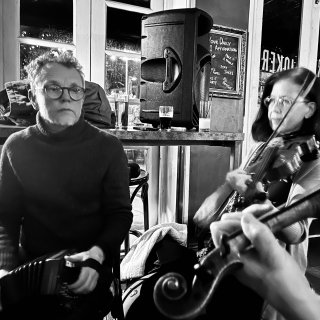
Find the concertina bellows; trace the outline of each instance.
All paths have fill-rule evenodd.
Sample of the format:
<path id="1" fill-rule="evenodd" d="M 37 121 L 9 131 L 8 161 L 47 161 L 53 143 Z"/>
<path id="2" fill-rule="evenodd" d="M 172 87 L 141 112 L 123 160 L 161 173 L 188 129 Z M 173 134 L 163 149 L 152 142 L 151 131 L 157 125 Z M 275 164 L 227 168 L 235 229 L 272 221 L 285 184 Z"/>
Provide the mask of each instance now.
<path id="1" fill-rule="evenodd" d="M 77 299 L 77 295 L 73 294 L 68 288 L 68 284 L 73 283 L 77 278 L 81 269 L 63 258 L 70 253 L 70 250 L 63 250 L 54 254 L 42 256 L 36 259 L 22 265 L 14 269 L 0 279 L 1 299 L 3 309 L 16 305 L 26 299 L 35 299 L 40 296 L 49 295 L 56 295 L 61 297 L 61 302 L 65 304 L 65 307 L 70 307 L 70 302 Z"/>

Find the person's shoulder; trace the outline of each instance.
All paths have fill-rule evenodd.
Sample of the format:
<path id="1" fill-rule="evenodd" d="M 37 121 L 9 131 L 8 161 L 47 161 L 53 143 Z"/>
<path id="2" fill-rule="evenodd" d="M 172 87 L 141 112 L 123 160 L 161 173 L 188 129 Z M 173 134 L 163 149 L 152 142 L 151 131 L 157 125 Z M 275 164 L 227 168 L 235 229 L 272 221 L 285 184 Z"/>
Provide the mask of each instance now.
<path id="1" fill-rule="evenodd" d="M 91 132 L 91 135 L 98 141 L 100 141 L 104 143 L 115 145 L 122 145 L 121 141 L 114 135 L 109 132 L 106 130 L 96 127 L 89 123 L 87 123 Z"/>
<path id="2" fill-rule="evenodd" d="M 4 144 L 4 147 L 11 146 L 20 145 L 25 143 L 25 141 L 29 139 L 34 131 L 35 130 L 34 126 L 30 126 L 19 131 L 12 133 L 6 140 Z"/>

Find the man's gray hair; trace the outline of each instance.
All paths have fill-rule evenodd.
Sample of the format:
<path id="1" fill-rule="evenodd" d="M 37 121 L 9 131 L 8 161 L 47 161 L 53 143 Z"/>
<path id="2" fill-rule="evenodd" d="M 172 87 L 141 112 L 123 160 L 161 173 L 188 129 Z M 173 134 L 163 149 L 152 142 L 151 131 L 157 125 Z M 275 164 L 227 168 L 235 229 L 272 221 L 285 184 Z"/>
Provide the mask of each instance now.
<path id="1" fill-rule="evenodd" d="M 31 86 L 33 86 L 37 77 L 40 73 L 42 69 L 46 64 L 51 63 L 57 63 L 62 65 L 68 68 L 72 68 L 76 69 L 79 73 L 82 79 L 84 85 L 85 83 L 84 74 L 82 70 L 82 67 L 78 61 L 73 55 L 72 51 L 49 51 L 39 56 L 35 59 L 30 62 L 25 68 L 28 74 L 28 78 L 31 82 Z"/>

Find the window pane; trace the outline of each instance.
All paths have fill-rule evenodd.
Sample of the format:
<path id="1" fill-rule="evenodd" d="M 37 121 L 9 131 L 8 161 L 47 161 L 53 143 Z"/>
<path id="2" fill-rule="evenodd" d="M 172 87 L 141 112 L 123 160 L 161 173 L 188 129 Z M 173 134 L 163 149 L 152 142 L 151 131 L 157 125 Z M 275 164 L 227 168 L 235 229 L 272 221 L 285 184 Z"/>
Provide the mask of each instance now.
<path id="1" fill-rule="evenodd" d="M 125 93 L 126 62 L 125 59 L 113 56 L 111 56 L 107 54 L 106 57 L 106 74 L 107 76 L 106 81 L 105 88 L 107 95 L 111 95 L 114 93 Z"/>
<path id="2" fill-rule="evenodd" d="M 150 8 L 150 2 L 152 1 L 148 0 L 117 0 L 117 2 L 128 4 L 134 5 L 147 8 Z"/>
<path id="3" fill-rule="evenodd" d="M 24 68 L 26 66 L 34 59 L 45 52 L 55 50 L 55 48 L 46 47 L 38 46 L 34 45 L 20 44 L 20 78 L 23 79 L 27 77 L 27 74 Z"/>
<path id="4" fill-rule="evenodd" d="M 40 39 L 49 40 L 58 42 L 69 43 L 73 43 L 73 0 L 43 0 L 39 1 L 31 0 L 20 0 L 20 35 L 23 37 L 32 37 Z"/>
<path id="5" fill-rule="evenodd" d="M 262 93 L 265 79 L 269 77 L 272 73 L 291 68 L 296 67 L 298 63 L 298 58 L 300 31 L 302 4 L 302 0 L 284 0 L 280 1 L 276 0 L 264 0 L 264 7 L 262 31 L 261 53 L 260 76 L 260 96 Z"/>
<path id="6" fill-rule="evenodd" d="M 140 59 L 137 59 L 133 60 L 128 60 L 128 86 L 127 91 L 129 95 L 129 98 L 135 99 L 140 97 L 140 77 L 141 65 L 141 61 Z"/>
<path id="7" fill-rule="evenodd" d="M 116 9 L 108 7 L 107 10 L 107 30 L 106 49 L 113 50 L 122 50 L 141 53 L 141 19 L 143 14 L 139 13 Z M 125 21 L 127 23 L 122 23 Z"/>
<path id="8" fill-rule="evenodd" d="M 114 93 L 121 94 L 128 94 L 130 99 L 135 99 L 139 98 L 140 82 L 140 59 L 127 58 L 124 53 L 122 57 L 106 54 L 106 77 L 105 88 L 107 95 L 113 95 Z"/>

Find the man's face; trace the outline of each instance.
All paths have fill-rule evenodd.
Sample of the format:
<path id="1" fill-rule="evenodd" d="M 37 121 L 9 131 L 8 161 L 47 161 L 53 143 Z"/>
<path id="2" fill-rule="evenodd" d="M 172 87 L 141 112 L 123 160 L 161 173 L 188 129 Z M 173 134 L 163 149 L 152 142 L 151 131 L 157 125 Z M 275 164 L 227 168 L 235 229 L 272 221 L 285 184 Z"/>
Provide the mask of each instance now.
<path id="1" fill-rule="evenodd" d="M 56 85 L 69 88 L 74 87 L 79 87 L 83 88 L 84 84 L 79 72 L 73 68 L 69 68 L 57 63 L 49 63 L 44 66 L 35 81 L 35 86 L 34 95 L 36 107 L 39 111 L 42 118 L 52 124 L 63 126 L 72 126 L 79 120 L 81 113 L 84 98 L 78 101 L 74 101 L 70 96 L 68 90 L 64 89 L 60 98 L 56 99 L 50 98 L 42 88 L 52 85 Z"/>

